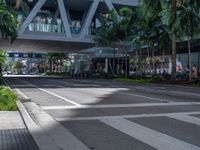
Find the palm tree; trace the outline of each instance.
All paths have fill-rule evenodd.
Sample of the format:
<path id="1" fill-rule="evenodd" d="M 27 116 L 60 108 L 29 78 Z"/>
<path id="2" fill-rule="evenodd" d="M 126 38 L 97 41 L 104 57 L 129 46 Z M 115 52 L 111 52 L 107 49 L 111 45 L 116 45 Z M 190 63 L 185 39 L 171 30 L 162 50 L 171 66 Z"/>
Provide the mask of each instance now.
<path id="1" fill-rule="evenodd" d="M 140 0 L 139 3 L 139 9 L 136 29 L 136 38 L 138 39 L 137 35 L 138 37 L 139 35 L 139 40 L 143 41 L 143 45 L 144 43 L 147 47 L 147 51 L 148 57 L 147 57 L 149 61 L 151 60 L 151 64 L 150 63 L 150 62 L 148 62 L 149 68 L 150 70 L 150 65 L 151 65 L 152 64 L 154 72 L 155 74 L 156 72 L 154 57 L 154 50 L 160 46 L 160 43 L 158 43 L 162 41 L 159 40 L 164 33 L 167 33 L 162 23 L 161 16 L 159 15 L 162 10 L 162 5 L 160 1 L 161 0 Z M 152 52 L 152 56 L 150 60 L 150 56 L 150 51 Z M 135 37 L 135 35 L 132 36 Z"/>
<path id="2" fill-rule="evenodd" d="M 176 80 L 176 53 L 177 49 L 176 42 L 176 32 L 173 31 L 172 34 L 172 80 Z M 171 12 L 172 16 L 171 21 L 172 25 L 175 24 L 176 20 L 176 16 L 177 2 L 176 0 L 172 0 L 171 5 Z"/>
<path id="3" fill-rule="evenodd" d="M 103 17 L 102 23 L 100 27 L 96 29 L 96 33 L 93 39 L 96 42 L 97 46 L 108 47 L 113 47 L 113 48 L 114 54 L 115 52 L 115 48 L 112 46 L 114 46 L 115 42 L 117 42 L 117 34 L 116 30 L 118 27 L 119 20 L 118 19 L 118 15 L 117 13 L 114 9 L 108 13 L 104 15 L 102 15 Z M 115 60 L 113 57 L 113 65 L 112 67 L 110 59 L 108 59 L 109 64 L 112 75 L 115 75 Z"/>
<path id="4" fill-rule="evenodd" d="M 119 12 L 116 12 L 116 10 L 113 10 L 104 16 L 104 21 L 101 26 L 97 29 L 96 36 L 95 34 L 94 41 L 95 41 L 102 46 L 113 47 L 113 51 L 115 54 L 115 48 L 112 46 L 121 45 L 125 45 L 126 42 L 128 38 L 132 28 L 131 29 L 132 23 L 131 24 L 132 18 L 132 10 L 128 8 L 124 7 L 119 10 Z M 114 76 L 115 74 L 115 56 L 114 54 L 113 63 L 113 70 L 111 64 L 110 67 L 111 71 Z M 128 66 L 127 57 L 127 47 L 126 50 L 126 66 L 125 73 L 127 77 L 127 64 Z"/>
<path id="5" fill-rule="evenodd" d="M 179 18 L 178 20 L 179 14 L 179 9 L 183 7 L 184 4 L 189 4 L 190 8 L 194 7 L 193 6 L 191 3 L 191 0 L 162 0 L 162 2 L 164 6 L 163 13 L 164 18 L 163 20 L 167 26 L 168 26 L 171 31 L 170 32 L 172 39 L 172 79 L 175 80 L 176 78 L 176 54 L 177 48 L 176 44 L 177 40 L 177 37 L 180 31 L 181 24 L 178 25 L 177 22 L 179 22 Z M 199 6 L 199 1 L 195 0 L 198 4 Z"/>
<path id="6" fill-rule="evenodd" d="M 176 22 L 174 26 L 174 28 L 178 28 L 175 30 L 180 30 L 180 34 L 184 37 L 187 37 L 188 46 L 189 66 L 190 70 L 192 68 L 191 59 L 191 41 L 193 38 L 197 30 L 200 26 L 199 27 L 200 21 L 200 9 L 198 5 L 196 0 L 188 0 L 190 1 L 183 2 L 177 9 L 177 17 Z M 191 73 L 189 73 L 189 80 L 191 80 Z M 186 24 L 186 25 L 183 24 L 187 23 Z"/>

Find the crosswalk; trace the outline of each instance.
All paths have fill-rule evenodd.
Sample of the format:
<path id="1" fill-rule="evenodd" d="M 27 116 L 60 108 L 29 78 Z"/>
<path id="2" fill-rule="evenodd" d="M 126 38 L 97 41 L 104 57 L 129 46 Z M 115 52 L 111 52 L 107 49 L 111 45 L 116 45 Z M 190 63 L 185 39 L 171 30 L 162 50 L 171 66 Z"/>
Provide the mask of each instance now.
<path id="1" fill-rule="evenodd" d="M 114 117 L 112 118 L 106 118 L 100 119 L 100 121 L 120 131 L 147 144 L 159 150 L 200 150 L 200 147 L 194 145 L 175 138 L 159 132 L 146 127 L 137 123 L 135 123 L 126 119 L 122 117 Z M 195 123 L 199 121 L 200 121 L 200 119 L 194 117 L 188 116 L 184 116 L 184 117 L 180 115 L 181 117 L 179 118 L 174 116 L 174 118 L 178 119 L 183 121 L 190 122 L 188 118 L 194 118 L 192 119 L 194 120 L 191 119 L 191 123 Z"/>
<path id="2" fill-rule="evenodd" d="M 117 116 L 105 116 L 89 118 L 81 118 L 76 120 L 78 124 L 78 121 L 88 121 L 97 120 L 114 129 L 127 135 L 144 143 L 158 150 L 200 150 L 200 138 L 199 140 L 199 144 L 196 145 L 187 141 L 185 141 L 176 137 L 171 136 L 166 133 L 163 133 L 154 129 L 145 126 L 133 121 L 130 121 L 131 118 L 141 118 L 139 119 L 146 118 L 150 118 L 155 117 L 153 118 L 160 117 L 166 117 L 174 119 L 177 121 L 181 121 L 190 124 L 194 125 L 199 127 L 197 133 L 197 134 L 200 133 L 200 118 L 191 115 L 200 114 L 200 112 L 181 112 L 177 113 L 156 114 L 149 115 L 147 114 L 145 115 L 141 115 Z M 61 121 L 65 121 L 68 119 L 60 118 L 56 118 L 56 120 Z M 71 121 L 70 119 L 67 121 Z M 183 135 L 186 136 L 188 135 Z"/>

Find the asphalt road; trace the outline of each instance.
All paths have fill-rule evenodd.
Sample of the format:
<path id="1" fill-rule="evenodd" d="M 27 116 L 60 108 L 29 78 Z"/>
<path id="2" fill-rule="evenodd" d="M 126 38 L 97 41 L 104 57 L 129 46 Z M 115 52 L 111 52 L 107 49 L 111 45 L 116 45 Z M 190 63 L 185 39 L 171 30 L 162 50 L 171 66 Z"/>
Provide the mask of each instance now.
<path id="1" fill-rule="evenodd" d="M 34 102 L 49 114 L 65 128 L 68 130 L 89 149 L 100 150 L 153 150 L 157 149 L 162 150 L 200 150 L 200 89 L 180 86 L 158 85 L 146 84 L 148 85 L 122 83 L 108 80 L 58 78 L 24 77 L 19 78 L 15 77 L 7 77 L 6 80 L 8 81 L 12 88 L 18 89 L 25 95 L 30 98 L 30 101 Z M 56 131 L 56 128 L 52 129 Z"/>

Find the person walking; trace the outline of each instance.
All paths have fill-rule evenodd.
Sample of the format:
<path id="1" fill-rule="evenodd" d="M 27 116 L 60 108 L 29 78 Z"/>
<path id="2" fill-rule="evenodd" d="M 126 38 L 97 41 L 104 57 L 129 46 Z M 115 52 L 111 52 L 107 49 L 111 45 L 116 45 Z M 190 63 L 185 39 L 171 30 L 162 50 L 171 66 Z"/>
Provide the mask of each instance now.
<path id="1" fill-rule="evenodd" d="M 195 63 L 192 67 L 192 71 L 191 75 L 192 79 L 196 80 L 197 78 L 197 69 Z"/>

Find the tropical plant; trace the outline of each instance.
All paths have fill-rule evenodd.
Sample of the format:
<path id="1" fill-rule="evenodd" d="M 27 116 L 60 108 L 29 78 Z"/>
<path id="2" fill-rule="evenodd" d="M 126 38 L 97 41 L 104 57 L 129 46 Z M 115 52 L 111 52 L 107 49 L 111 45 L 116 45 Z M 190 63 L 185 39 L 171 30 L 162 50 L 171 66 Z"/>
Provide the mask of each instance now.
<path id="1" fill-rule="evenodd" d="M 20 0 L 0 0 L 0 31 L 1 37 L 5 39 L 10 38 L 11 38 L 11 43 L 16 39 L 17 35 L 17 30 L 19 26 L 19 23 L 17 18 L 18 16 L 18 12 L 21 11 L 26 15 L 27 15 L 29 11 L 29 6 L 28 8 L 27 2 Z"/>
<path id="2" fill-rule="evenodd" d="M 130 35 L 132 29 L 133 23 L 133 12 L 131 9 L 127 8 L 121 8 L 118 13 L 116 10 L 112 10 L 111 12 L 107 14 L 103 17 L 104 19 L 101 26 L 96 30 L 96 34 L 94 38 L 94 40 L 97 44 L 99 46 L 107 46 L 112 47 L 115 45 L 120 45 L 125 46 L 126 64 L 126 69 L 125 73 L 127 77 L 127 64 L 128 66 L 127 58 L 128 60 L 126 44 Z M 111 66 L 110 64 L 111 71 L 114 75 L 115 73 L 115 59 L 113 59 L 113 70 Z"/>
<path id="3" fill-rule="evenodd" d="M 48 53 L 49 70 L 51 72 L 63 72 L 61 71 L 65 69 L 61 69 L 65 66 L 64 65 L 65 60 L 69 59 L 66 55 L 65 53 Z"/>
<path id="4" fill-rule="evenodd" d="M 150 0 L 152 1 L 146 0 L 140 0 L 139 2 L 138 13 L 137 15 L 135 31 L 132 38 L 133 40 L 131 41 L 147 46 L 147 58 L 148 62 L 147 63 L 150 69 L 151 64 L 154 71 L 156 70 L 154 58 L 154 53 L 155 49 L 160 50 L 161 48 L 164 52 L 166 48 L 169 38 L 168 32 L 166 26 L 164 26 L 162 22 L 162 18 L 160 14 L 162 10 L 162 2 L 161 4 L 160 0 Z M 151 58 L 150 56 L 150 51 L 152 54 Z"/>
<path id="5" fill-rule="evenodd" d="M 5 62 L 6 56 L 6 55 L 5 51 L 1 50 L 0 51 L 0 79 L 2 76 L 2 69 Z"/>
<path id="6" fill-rule="evenodd" d="M 19 60 L 17 61 L 16 61 L 13 67 L 13 70 L 17 72 L 19 75 L 21 73 L 21 69 L 24 67 L 23 63 Z"/>
<path id="7" fill-rule="evenodd" d="M 186 37 L 188 44 L 188 48 L 189 68 L 192 68 L 191 59 L 191 41 L 196 34 L 200 26 L 199 27 L 200 21 L 200 7 L 197 2 L 197 0 L 187 0 L 189 1 L 182 2 L 178 8 L 177 9 L 177 17 L 176 22 L 174 25 L 175 30 L 179 30 L 179 34 L 181 34 L 180 36 L 184 38 Z M 189 80 L 191 80 L 191 73 L 189 73 Z M 187 25 L 184 25 L 185 24 Z"/>
<path id="8" fill-rule="evenodd" d="M 102 18 L 102 23 L 100 27 L 96 29 L 96 33 L 93 39 L 96 42 L 97 46 L 106 47 L 113 47 L 115 53 L 115 50 L 114 45 L 117 40 L 116 31 L 116 30 L 118 23 L 118 16 L 117 12 L 113 9 L 112 11 L 104 15 L 102 15 L 103 19 Z M 108 58 L 109 62 L 110 69 L 112 74 L 115 75 L 115 58 L 113 58 L 113 67 L 111 64 L 110 57 L 109 59 Z"/>

